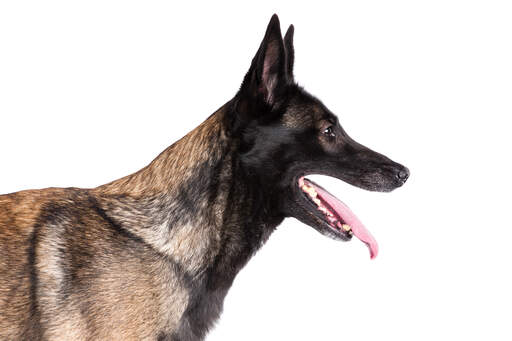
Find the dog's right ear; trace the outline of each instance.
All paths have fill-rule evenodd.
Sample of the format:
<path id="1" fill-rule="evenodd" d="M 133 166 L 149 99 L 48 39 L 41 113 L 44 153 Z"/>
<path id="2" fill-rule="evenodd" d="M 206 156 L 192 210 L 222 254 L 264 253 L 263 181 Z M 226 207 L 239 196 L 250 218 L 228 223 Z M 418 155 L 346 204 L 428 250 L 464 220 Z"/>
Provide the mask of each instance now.
<path id="1" fill-rule="evenodd" d="M 253 60 L 250 68 L 243 81 L 240 91 L 243 98 L 252 102 L 256 101 L 271 109 L 278 99 L 280 93 L 286 84 L 291 81 L 288 69 L 293 66 L 293 51 L 291 55 L 292 65 L 287 61 L 287 54 L 281 34 L 279 19 L 275 13 L 269 23 L 263 40 Z M 293 27 L 288 39 L 290 44 L 293 33 Z"/>

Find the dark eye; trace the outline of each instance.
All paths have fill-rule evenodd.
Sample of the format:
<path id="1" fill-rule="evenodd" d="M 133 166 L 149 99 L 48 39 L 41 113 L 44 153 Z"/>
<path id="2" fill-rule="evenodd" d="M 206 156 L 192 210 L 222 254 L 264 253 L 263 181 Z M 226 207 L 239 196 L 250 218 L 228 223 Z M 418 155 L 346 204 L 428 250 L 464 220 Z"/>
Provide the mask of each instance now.
<path id="1" fill-rule="evenodd" d="M 331 137 L 335 137 L 334 127 L 332 126 L 330 126 L 326 128 L 323 132 L 323 134 L 328 136 Z"/>

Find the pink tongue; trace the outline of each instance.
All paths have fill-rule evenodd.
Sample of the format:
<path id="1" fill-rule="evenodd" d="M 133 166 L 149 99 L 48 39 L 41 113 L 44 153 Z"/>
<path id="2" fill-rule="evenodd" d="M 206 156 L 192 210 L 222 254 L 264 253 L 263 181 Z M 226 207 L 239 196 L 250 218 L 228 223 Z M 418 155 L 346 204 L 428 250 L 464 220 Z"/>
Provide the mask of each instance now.
<path id="1" fill-rule="evenodd" d="M 347 224 L 351 226 L 353 234 L 359 239 L 367 245 L 369 249 L 371 259 L 373 259 L 377 256 L 378 252 L 378 245 L 376 240 L 361 222 L 355 214 L 351 211 L 349 207 L 328 192 L 310 182 L 309 184 L 314 186 L 316 191 L 324 201 L 328 203 L 345 222 Z"/>

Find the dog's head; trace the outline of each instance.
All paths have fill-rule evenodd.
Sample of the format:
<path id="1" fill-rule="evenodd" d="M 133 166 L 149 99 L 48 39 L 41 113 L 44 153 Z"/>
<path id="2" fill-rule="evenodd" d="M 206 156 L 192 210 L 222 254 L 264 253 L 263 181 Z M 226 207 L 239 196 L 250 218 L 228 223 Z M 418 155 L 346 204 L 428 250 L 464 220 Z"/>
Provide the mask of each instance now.
<path id="1" fill-rule="evenodd" d="M 240 137 L 241 159 L 245 167 L 251 170 L 258 185 L 272 200 L 284 216 L 294 217 L 322 233 L 337 239 L 348 240 L 355 235 L 369 246 L 372 258 L 377 254 L 377 245 L 374 239 L 348 207 L 328 192 L 305 177 L 310 174 L 319 174 L 334 177 L 364 189 L 375 191 L 390 191 L 404 184 L 409 175 L 408 169 L 384 156 L 369 149 L 353 140 L 341 126 L 337 117 L 321 102 L 296 84 L 293 75 L 294 54 L 293 41 L 294 27 L 290 26 L 283 40 L 278 19 L 274 14 L 269 24 L 263 40 L 245 77 L 239 92 L 232 102 L 234 117 L 231 123 L 231 131 Z"/>

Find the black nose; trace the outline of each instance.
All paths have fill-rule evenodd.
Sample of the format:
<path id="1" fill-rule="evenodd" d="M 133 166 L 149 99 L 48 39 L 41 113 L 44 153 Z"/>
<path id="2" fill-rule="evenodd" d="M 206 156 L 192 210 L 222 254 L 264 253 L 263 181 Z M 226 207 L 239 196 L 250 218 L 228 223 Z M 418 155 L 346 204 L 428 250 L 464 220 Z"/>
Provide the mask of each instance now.
<path id="1" fill-rule="evenodd" d="M 410 173 L 407 167 L 403 167 L 396 175 L 399 181 L 403 183 L 405 183 L 408 178 L 410 174 Z"/>

